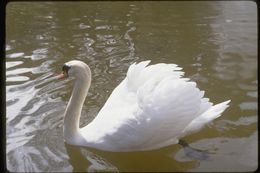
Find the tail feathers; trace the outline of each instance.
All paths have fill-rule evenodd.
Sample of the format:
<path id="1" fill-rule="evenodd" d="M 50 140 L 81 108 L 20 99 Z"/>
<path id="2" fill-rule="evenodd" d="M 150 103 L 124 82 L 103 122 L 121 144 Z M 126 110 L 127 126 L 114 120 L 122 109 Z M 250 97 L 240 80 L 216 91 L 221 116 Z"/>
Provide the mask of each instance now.
<path id="1" fill-rule="evenodd" d="M 210 121 L 219 117 L 220 115 L 221 117 L 221 113 L 225 111 L 227 107 L 228 108 L 229 107 L 228 102 L 229 104 L 231 100 L 226 100 L 228 101 L 223 102 L 213 106 L 214 107 L 212 107 L 206 112 L 204 112 L 208 114 L 207 115 L 204 117 Z M 200 116 L 203 116 L 204 118 L 203 114 Z"/>
<path id="2" fill-rule="evenodd" d="M 186 136 L 188 134 L 190 134 L 196 132 L 205 126 L 206 124 L 219 117 L 229 106 L 228 104 L 229 104 L 231 100 L 228 100 L 226 101 L 213 106 L 199 116 L 193 120 L 191 122 L 188 126 L 184 129 L 183 134 L 181 137 Z"/>

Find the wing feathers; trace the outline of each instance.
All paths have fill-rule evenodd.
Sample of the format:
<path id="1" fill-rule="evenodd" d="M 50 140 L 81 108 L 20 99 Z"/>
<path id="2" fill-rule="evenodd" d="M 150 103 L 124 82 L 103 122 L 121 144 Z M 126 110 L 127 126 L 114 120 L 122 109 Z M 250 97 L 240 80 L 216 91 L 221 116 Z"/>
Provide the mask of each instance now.
<path id="1" fill-rule="evenodd" d="M 99 127 L 96 133 L 105 141 L 104 144 L 111 143 L 110 150 L 120 150 L 124 151 L 139 150 L 144 150 L 158 148 L 171 144 L 177 143 L 180 137 L 197 130 L 201 128 L 208 122 L 218 117 L 228 106 L 229 101 L 224 102 L 214 106 L 208 98 L 204 98 L 204 91 L 200 91 L 197 87 L 196 83 L 187 78 L 182 78 L 184 72 L 175 64 L 166 64 L 162 63 L 149 66 L 150 60 L 137 63 L 134 63 L 129 67 L 126 78 L 122 82 L 112 93 L 104 106 L 99 113 L 95 120 L 95 124 Z M 110 126 L 103 126 L 104 122 Z M 123 136 L 124 140 L 120 141 Z M 102 130 L 102 134 L 98 133 Z M 113 143 L 117 140 L 117 144 Z"/>
<path id="2" fill-rule="evenodd" d="M 139 144 L 146 147 L 158 145 L 167 141 L 176 141 L 177 138 L 184 129 L 188 125 L 201 114 L 211 108 L 212 104 L 208 98 L 203 98 L 205 92 L 198 89 L 196 83 L 189 80 L 189 78 L 181 78 L 184 73 L 176 64 L 159 64 L 147 66 L 150 61 L 145 61 L 145 63 L 134 64 L 128 72 L 127 77 L 128 81 L 127 85 L 130 91 L 136 91 L 138 104 L 141 111 L 135 115 L 138 120 L 142 122 L 142 127 L 138 134 L 146 133 L 142 137 L 146 138 L 145 143 Z M 223 110 L 225 107 L 216 105 L 215 112 Z M 216 116 L 211 118 L 207 119 L 212 121 Z M 135 71 L 138 71 L 138 75 L 136 75 Z M 131 79 L 135 73 L 134 79 Z M 146 132 L 150 130 L 150 134 Z M 200 125 L 203 126 L 205 122 Z M 150 121 L 144 121 L 148 119 Z"/>
<path id="3" fill-rule="evenodd" d="M 127 74 L 127 84 L 129 91 L 136 92 L 138 88 L 139 88 L 149 80 L 153 80 L 154 82 L 158 82 L 164 79 L 165 77 L 170 76 L 175 78 L 179 78 L 185 73 L 181 71 L 178 71 L 182 69 L 175 64 L 167 64 L 161 63 L 147 66 L 150 62 L 150 60 L 146 61 L 144 61 L 137 64 L 135 63 L 130 66 L 128 71 Z"/>

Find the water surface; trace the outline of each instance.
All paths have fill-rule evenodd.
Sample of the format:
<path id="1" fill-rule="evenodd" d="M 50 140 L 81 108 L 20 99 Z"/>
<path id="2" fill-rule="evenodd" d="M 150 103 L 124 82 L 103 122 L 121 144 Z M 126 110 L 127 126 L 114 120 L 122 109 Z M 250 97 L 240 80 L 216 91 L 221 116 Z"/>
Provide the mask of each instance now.
<path id="1" fill-rule="evenodd" d="M 58 171 L 64 172 L 95 171 L 171 171 L 252 171 L 258 167 L 257 154 L 258 137 L 257 124 L 258 120 L 257 113 L 258 86 L 257 73 L 257 8 L 255 3 L 248 1 L 226 2 L 222 1 L 206 2 L 143 2 L 95 2 L 9 2 L 6 8 L 6 132 L 7 145 L 6 149 L 7 167 L 10 171 L 21 172 L 35 172 Z M 197 82 L 199 87 L 204 90 L 213 103 L 217 103 L 231 99 L 231 105 L 222 116 L 200 131 L 184 138 L 191 146 L 211 152 L 209 159 L 202 160 L 188 157 L 183 148 L 178 145 L 174 145 L 154 151 L 121 153 L 105 152 L 87 148 L 71 146 L 64 143 L 62 130 L 63 114 L 70 96 L 72 85 L 70 80 L 58 81 L 52 78 L 60 71 L 63 63 L 73 59 L 85 61 L 91 68 L 93 77 L 92 84 L 83 108 L 80 126 L 84 126 L 94 118 L 114 88 L 124 78 L 130 64 L 148 59 L 152 60 L 152 64 L 161 62 L 179 64 L 185 72 L 185 76 Z"/>

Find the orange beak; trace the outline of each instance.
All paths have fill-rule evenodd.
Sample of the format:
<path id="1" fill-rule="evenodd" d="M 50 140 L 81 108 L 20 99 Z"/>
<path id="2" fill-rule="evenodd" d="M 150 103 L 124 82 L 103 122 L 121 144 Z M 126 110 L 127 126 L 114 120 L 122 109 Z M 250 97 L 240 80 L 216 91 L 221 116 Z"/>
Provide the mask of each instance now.
<path id="1" fill-rule="evenodd" d="M 68 75 L 64 72 L 60 73 L 58 76 L 57 74 L 57 79 L 64 79 L 68 77 Z"/>

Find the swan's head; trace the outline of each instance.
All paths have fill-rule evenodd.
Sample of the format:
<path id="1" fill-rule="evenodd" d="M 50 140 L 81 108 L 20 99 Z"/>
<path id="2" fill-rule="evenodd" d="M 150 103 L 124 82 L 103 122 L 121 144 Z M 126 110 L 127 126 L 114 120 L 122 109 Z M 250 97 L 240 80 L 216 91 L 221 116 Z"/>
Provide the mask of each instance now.
<path id="1" fill-rule="evenodd" d="M 73 77 L 77 79 L 90 79 L 91 77 L 91 72 L 89 66 L 85 63 L 81 61 L 77 60 L 74 60 L 67 62 L 63 65 L 62 70 L 62 75 L 61 73 L 58 77 L 61 79 L 64 78 Z"/>

